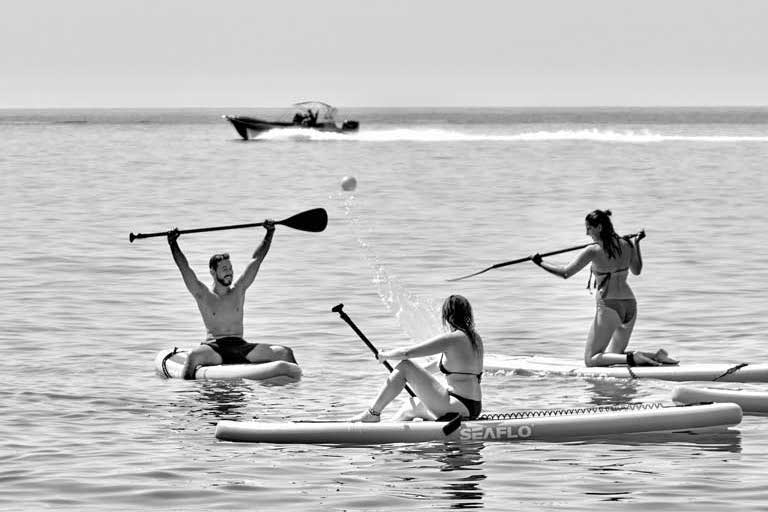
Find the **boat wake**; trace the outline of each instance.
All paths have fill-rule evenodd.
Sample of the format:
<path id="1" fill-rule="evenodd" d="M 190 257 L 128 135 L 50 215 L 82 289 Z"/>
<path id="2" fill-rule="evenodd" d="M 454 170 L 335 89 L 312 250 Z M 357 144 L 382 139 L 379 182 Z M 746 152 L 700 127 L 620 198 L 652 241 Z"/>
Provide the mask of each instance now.
<path id="1" fill-rule="evenodd" d="M 424 128 L 368 129 L 346 134 L 326 132 L 301 128 L 272 129 L 259 136 L 259 140 L 347 141 L 364 142 L 396 142 L 403 141 L 426 142 L 541 142 L 564 141 L 587 141 L 613 143 L 630 143 L 641 144 L 667 142 L 685 142 L 724 143 L 745 142 L 768 143 L 768 135 L 733 135 L 717 134 L 697 135 L 665 134 L 653 132 L 649 130 L 630 130 L 622 131 L 606 129 L 547 130 L 513 133 L 477 133 L 437 128 Z"/>

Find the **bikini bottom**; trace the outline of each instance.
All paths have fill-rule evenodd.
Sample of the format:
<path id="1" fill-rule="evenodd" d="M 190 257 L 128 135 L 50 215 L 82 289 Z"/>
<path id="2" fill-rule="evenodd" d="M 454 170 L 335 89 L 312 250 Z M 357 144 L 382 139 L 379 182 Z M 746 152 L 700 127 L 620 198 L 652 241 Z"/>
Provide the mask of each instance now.
<path id="1" fill-rule="evenodd" d="M 623 324 L 627 324 L 635 318 L 637 311 L 637 304 L 636 299 L 613 299 L 599 298 L 597 304 L 597 308 L 604 307 L 614 310 L 618 315 L 622 323 Z"/>
<path id="2" fill-rule="evenodd" d="M 449 396 L 454 397 L 466 407 L 469 413 L 467 419 L 472 420 L 476 419 L 480 415 L 482 408 L 482 402 L 479 400 L 470 399 L 455 393 L 451 391 L 448 391 Z"/>

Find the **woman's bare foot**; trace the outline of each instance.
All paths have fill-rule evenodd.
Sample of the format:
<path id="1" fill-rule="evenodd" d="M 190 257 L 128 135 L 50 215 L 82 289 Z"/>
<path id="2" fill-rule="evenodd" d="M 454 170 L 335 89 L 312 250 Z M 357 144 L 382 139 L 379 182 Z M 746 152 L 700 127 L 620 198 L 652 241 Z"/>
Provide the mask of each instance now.
<path id="1" fill-rule="evenodd" d="M 679 364 L 679 361 L 669 356 L 666 350 L 660 349 L 654 354 L 653 359 L 660 363 L 667 365 L 675 365 Z"/>
<path id="2" fill-rule="evenodd" d="M 368 410 L 353 417 L 348 421 L 353 422 L 375 423 L 380 421 L 380 412 L 377 412 L 372 409 L 368 409 Z"/>
<path id="3" fill-rule="evenodd" d="M 661 366 L 662 363 L 654 359 L 649 353 L 638 351 L 633 352 L 634 361 L 636 366 Z"/>

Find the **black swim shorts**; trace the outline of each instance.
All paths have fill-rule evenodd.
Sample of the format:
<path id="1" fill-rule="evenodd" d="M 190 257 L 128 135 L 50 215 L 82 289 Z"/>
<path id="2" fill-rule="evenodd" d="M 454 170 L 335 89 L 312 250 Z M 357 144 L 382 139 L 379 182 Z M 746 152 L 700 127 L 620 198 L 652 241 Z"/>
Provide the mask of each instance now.
<path id="1" fill-rule="evenodd" d="M 250 343 L 239 337 L 226 337 L 205 343 L 220 355 L 224 364 L 250 364 L 250 362 L 246 357 L 251 350 L 258 345 L 254 343 Z"/>

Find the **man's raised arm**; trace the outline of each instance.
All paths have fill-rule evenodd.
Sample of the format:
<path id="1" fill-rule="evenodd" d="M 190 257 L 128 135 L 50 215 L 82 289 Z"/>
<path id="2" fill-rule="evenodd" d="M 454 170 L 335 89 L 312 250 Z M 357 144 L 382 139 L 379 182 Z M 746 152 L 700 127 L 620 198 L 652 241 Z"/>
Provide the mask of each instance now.
<path id="1" fill-rule="evenodd" d="M 177 228 L 168 233 L 168 241 L 174 261 L 179 269 L 185 284 L 187 288 L 193 296 L 198 297 L 201 295 L 204 286 L 199 280 L 194 272 L 191 268 L 186 257 L 181 250 L 177 241 L 180 234 Z"/>
<path id="2" fill-rule="evenodd" d="M 275 229 L 274 220 L 268 219 L 264 221 L 264 227 L 266 231 L 264 238 L 253 254 L 253 259 L 246 268 L 243 274 L 235 285 L 237 287 L 243 286 L 246 290 L 253 282 L 257 274 L 261 264 L 268 252 L 271 245 L 272 239 Z"/>

